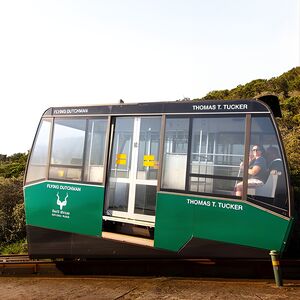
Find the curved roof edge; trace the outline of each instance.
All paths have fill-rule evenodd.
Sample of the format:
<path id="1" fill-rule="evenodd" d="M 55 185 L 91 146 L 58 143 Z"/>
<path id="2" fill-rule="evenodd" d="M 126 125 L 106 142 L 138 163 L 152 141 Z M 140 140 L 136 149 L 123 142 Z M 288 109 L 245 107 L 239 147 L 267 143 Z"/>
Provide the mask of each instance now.
<path id="1" fill-rule="evenodd" d="M 270 108 L 273 113 L 274 116 L 277 117 L 282 117 L 282 115 L 281 111 L 278 97 L 274 95 L 265 95 L 263 96 L 257 98 L 257 99 L 263 102 Z"/>

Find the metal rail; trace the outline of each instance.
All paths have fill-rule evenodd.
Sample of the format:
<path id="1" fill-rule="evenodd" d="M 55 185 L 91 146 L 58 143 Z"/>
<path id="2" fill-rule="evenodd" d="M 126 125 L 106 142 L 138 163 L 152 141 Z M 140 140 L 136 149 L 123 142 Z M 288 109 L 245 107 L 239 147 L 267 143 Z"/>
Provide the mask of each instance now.
<path id="1" fill-rule="evenodd" d="M 59 276 L 68 275 L 106 275 L 143 276 L 147 275 L 162 276 L 203 277 L 238 278 L 274 278 L 271 260 L 265 259 L 166 259 L 109 259 L 87 260 L 70 260 L 66 261 L 60 260 L 56 261 L 48 260 L 31 260 L 28 256 L 24 255 L 2 256 L 0 258 L 0 275 L 48 275 Z M 286 259 L 281 261 L 283 275 L 283 279 L 300 279 L 300 260 Z"/>
<path id="2" fill-rule="evenodd" d="M 15 254 L 11 255 L 0 255 L 0 262 L 4 263 L 6 262 L 23 261 L 29 261 L 30 259 L 28 255 L 24 254 Z"/>

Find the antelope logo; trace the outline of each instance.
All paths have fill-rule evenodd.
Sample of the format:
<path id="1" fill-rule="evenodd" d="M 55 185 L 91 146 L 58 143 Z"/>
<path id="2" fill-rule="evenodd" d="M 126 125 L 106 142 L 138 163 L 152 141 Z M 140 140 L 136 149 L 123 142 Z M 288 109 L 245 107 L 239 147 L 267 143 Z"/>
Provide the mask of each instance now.
<path id="1" fill-rule="evenodd" d="M 57 205 L 61 206 L 60 207 L 60 210 L 62 210 L 64 206 L 68 205 L 67 204 L 68 192 L 66 195 L 63 201 L 61 201 L 59 196 L 59 192 L 58 191 L 56 195 L 57 197 Z"/>

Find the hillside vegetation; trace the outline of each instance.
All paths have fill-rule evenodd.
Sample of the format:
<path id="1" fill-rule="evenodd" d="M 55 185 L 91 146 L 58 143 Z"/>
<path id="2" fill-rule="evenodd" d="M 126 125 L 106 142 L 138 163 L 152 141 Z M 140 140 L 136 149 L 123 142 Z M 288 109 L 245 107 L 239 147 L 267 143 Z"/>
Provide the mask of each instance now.
<path id="1" fill-rule="evenodd" d="M 18 153 L 11 156 L 0 155 L 0 248 L 2 249 L 8 244 L 23 241 L 26 235 L 25 226 L 24 201 L 23 200 L 23 177 L 28 154 Z M 25 250 L 18 247 L 17 252 Z"/>

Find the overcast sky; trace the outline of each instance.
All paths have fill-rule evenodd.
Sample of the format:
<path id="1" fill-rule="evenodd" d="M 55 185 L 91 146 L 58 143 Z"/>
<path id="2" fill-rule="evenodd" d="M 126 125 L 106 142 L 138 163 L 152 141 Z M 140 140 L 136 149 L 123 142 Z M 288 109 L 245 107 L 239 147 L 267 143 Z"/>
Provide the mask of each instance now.
<path id="1" fill-rule="evenodd" d="M 0 154 L 12 154 L 29 150 L 41 115 L 48 107 L 91 104 L 106 104 L 117 103 L 121 98 L 126 102 L 171 101 L 188 97 L 192 99 L 205 96 L 209 91 L 234 87 L 259 78 L 269 79 L 300 65 L 299 41 L 300 29 L 300 0 L 120 0 L 36 0 L 0 0 L 0 73 L 1 127 Z"/>

